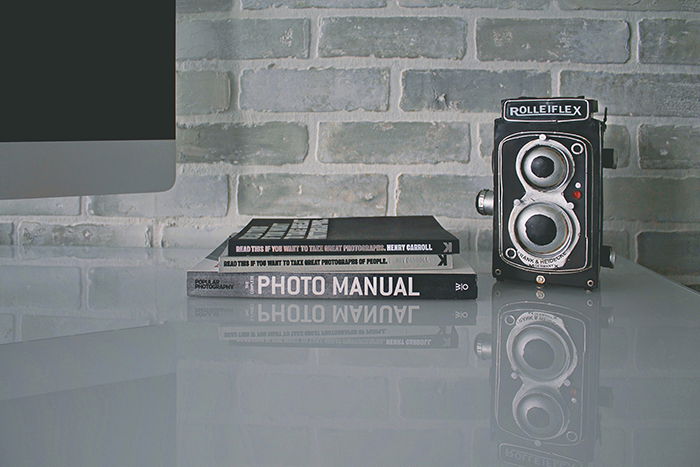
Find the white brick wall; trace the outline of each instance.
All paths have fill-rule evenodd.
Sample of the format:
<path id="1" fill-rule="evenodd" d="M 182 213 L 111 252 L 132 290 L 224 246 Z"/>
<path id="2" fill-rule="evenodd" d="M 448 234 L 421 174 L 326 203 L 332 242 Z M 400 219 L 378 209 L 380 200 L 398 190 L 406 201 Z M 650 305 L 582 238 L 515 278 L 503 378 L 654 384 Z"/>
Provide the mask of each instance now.
<path id="1" fill-rule="evenodd" d="M 609 109 L 611 128 L 607 141 L 619 152 L 620 168 L 607 174 L 606 203 L 606 237 L 624 254 L 688 284 L 700 284 L 700 153 L 700 3 L 681 0 L 645 1 L 559 0 L 178 0 L 178 183 L 170 194 L 134 195 L 0 202 L 0 239 L 2 243 L 175 246 L 215 246 L 217 237 L 241 227 L 252 215 L 350 215 L 437 214 L 447 227 L 469 232 L 470 247 L 487 244 L 490 219 L 475 216 L 472 193 L 488 183 L 492 125 L 502 98 L 520 95 L 587 95 Z"/>

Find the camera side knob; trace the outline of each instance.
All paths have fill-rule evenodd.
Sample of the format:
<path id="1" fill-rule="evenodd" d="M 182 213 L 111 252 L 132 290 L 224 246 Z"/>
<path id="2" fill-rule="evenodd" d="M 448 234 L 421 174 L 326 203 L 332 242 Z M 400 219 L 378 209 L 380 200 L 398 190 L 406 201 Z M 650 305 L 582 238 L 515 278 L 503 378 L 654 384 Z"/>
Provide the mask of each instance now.
<path id="1" fill-rule="evenodd" d="M 609 148 L 603 148 L 602 153 L 602 162 L 603 168 L 613 169 L 617 169 L 617 157 L 613 149 Z"/>
<path id="2" fill-rule="evenodd" d="M 607 268 L 614 268 L 615 263 L 616 259 L 616 255 L 613 247 L 605 245 L 601 245 L 601 266 Z"/>
<path id="3" fill-rule="evenodd" d="M 492 358 L 493 351 L 492 342 L 492 335 L 488 333 L 481 333 L 476 336 L 474 343 L 474 351 L 477 357 L 482 360 L 488 360 Z"/>
<path id="4" fill-rule="evenodd" d="M 487 189 L 483 189 L 477 194 L 476 201 L 476 209 L 478 213 L 485 216 L 489 216 L 493 215 L 494 209 L 494 194 L 492 190 Z"/>

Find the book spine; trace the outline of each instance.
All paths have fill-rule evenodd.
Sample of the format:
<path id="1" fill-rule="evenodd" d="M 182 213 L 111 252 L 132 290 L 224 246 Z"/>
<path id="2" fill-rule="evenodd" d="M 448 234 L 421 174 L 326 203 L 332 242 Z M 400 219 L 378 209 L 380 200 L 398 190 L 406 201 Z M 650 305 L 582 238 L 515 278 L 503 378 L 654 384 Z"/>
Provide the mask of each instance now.
<path id="1" fill-rule="evenodd" d="M 407 242 L 376 241 L 360 242 L 356 241 L 350 242 L 335 242 L 331 243 L 322 241 L 313 242 L 307 241 L 251 241 L 229 238 L 228 243 L 228 256 L 263 256 L 326 255 L 355 255 L 378 254 L 396 255 L 417 254 L 448 254 L 459 253 L 459 244 L 457 240 L 440 241 L 430 240 L 407 243 Z"/>
<path id="2" fill-rule="evenodd" d="M 341 256 L 304 256 L 286 257 L 282 256 L 260 257 L 220 257 L 218 266 L 219 272 L 252 272 L 285 271 L 294 270 L 298 271 L 309 270 L 314 272 L 367 271 L 418 270 L 453 269 L 453 259 L 452 255 L 365 255 Z"/>
<path id="3" fill-rule="evenodd" d="M 270 298 L 324 298 L 347 299 L 475 299 L 477 295 L 476 275 L 472 273 L 451 274 L 447 273 L 432 273 L 391 274 L 371 273 L 317 273 L 313 274 L 270 272 L 264 273 L 224 273 L 204 271 L 189 271 L 187 275 L 187 292 L 189 296 L 213 297 Z"/>

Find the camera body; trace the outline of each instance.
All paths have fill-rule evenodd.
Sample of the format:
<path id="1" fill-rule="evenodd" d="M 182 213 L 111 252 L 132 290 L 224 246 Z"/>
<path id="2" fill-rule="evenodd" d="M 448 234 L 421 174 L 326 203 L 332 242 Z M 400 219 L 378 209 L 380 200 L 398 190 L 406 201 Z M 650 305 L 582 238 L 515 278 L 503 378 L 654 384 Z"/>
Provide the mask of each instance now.
<path id="1" fill-rule="evenodd" d="M 615 256 L 610 248 L 602 246 L 603 167 L 615 168 L 612 150 L 603 149 L 605 122 L 591 117 L 597 110 L 597 100 L 578 98 L 519 98 L 502 100 L 502 116 L 495 120 L 492 165 L 495 189 L 481 191 L 477 197 L 477 210 L 484 215 L 493 215 L 493 276 L 500 280 L 508 278 L 531 281 L 541 284 L 553 283 L 591 288 L 598 287 L 600 266 L 611 266 Z"/>

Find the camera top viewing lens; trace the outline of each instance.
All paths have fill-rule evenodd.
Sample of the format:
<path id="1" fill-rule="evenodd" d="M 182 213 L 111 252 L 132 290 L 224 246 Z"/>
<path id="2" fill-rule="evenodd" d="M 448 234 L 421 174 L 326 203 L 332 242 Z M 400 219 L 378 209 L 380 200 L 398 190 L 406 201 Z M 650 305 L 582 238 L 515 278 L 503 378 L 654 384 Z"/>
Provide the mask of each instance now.
<path id="1" fill-rule="evenodd" d="M 555 166 L 553 161 L 549 158 L 541 156 L 537 156 L 532 160 L 531 165 L 531 169 L 534 175 L 540 178 L 546 178 L 550 176 L 554 173 Z"/>
<path id="2" fill-rule="evenodd" d="M 550 145 L 542 144 L 536 144 L 529 148 L 522 159 L 521 166 L 522 173 L 527 183 L 540 190 L 546 191 L 560 187 L 568 179 L 572 169 L 570 159 L 564 152 L 565 148 L 559 149 Z"/>

